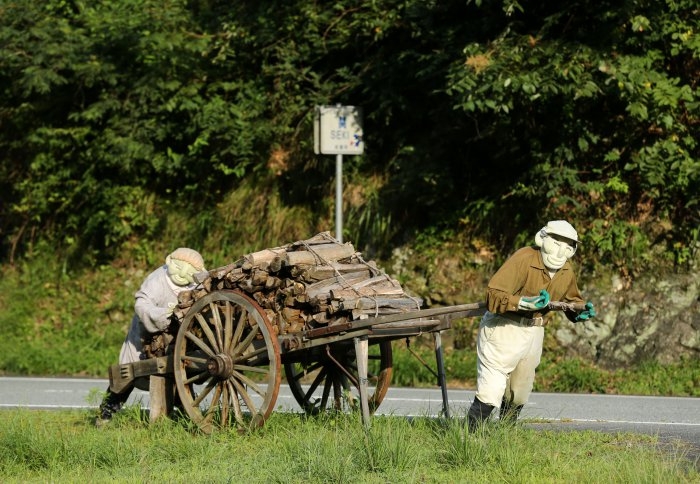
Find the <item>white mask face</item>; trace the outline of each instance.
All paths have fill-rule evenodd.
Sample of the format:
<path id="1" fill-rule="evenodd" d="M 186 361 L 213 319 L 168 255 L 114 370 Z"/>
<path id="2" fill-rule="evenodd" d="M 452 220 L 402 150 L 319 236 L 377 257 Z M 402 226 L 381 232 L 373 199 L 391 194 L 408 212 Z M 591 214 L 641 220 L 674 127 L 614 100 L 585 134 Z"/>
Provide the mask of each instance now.
<path id="1" fill-rule="evenodd" d="M 543 237 L 541 249 L 544 263 L 547 268 L 554 270 L 558 270 L 565 264 L 567 260 L 573 256 L 576 251 L 575 242 L 559 236 L 553 235 L 547 235 Z"/>
<path id="2" fill-rule="evenodd" d="M 190 263 L 180 260 L 167 257 L 166 260 L 167 271 L 170 278 L 177 286 L 186 286 L 194 282 L 193 275 L 198 272 Z"/>

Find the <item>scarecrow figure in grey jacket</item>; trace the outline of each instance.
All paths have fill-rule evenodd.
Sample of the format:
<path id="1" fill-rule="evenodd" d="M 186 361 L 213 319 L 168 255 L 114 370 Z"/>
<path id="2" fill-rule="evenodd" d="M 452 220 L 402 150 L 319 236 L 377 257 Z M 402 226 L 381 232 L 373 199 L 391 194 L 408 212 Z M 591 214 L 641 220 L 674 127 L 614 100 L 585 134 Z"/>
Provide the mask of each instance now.
<path id="1" fill-rule="evenodd" d="M 131 363 L 147 358 L 144 349 L 144 342 L 151 340 L 153 336 L 166 331 L 171 323 L 180 292 L 193 289 L 196 285 L 193 275 L 205 270 L 203 258 L 197 251 L 189 248 L 178 248 L 166 257 L 165 264 L 148 275 L 135 295 L 134 315 L 132 319 L 130 328 L 120 351 L 119 364 Z M 118 394 L 108 389 L 99 409 L 98 425 L 110 420 L 114 413 L 118 411 L 127 400 L 133 389 L 133 385 Z"/>

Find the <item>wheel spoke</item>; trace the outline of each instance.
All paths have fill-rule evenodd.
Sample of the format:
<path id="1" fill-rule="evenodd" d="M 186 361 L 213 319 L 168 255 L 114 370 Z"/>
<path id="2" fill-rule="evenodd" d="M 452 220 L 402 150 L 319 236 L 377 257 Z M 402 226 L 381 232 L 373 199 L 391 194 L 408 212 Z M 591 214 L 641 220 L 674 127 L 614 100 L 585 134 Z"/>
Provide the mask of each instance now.
<path id="1" fill-rule="evenodd" d="M 211 391 L 217 384 L 213 381 L 213 378 L 209 378 L 206 382 L 206 386 L 193 402 L 193 406 L 198 407 L 203 400 Z"/>
<path id="2" fill-rule="evenodd" d="M 234 371 L 232 376 L 236 377 L 236 379 L 255 391 L 255 392 L 264 397 L 265 393 L 256 383 L 241 373 Z"/>
<path id="3" fill-rule="evenodd" d="M 229 354 L 232 342 L 233 320 L 233 305 L 229 304 L 225 306 L 225 310 L 224 341 L 224 353 Z"/>
<path id="4" fill-rule="evenodd" d="M 291 368 L 293 370 L 291 375 L 287 375 L 288 379 L 294 382 L 298 385 L 299 380 L 312 373 L 318 369 L 324 366 L 319 362 L 315 362 L 311 365 L 303 368 L 299 368 L 300 371 L 296 371 L 298 367 L 293 365 Z M 294 365 L 300 365 L 299 363 Z"/>
<path id="5" fill-rule="evenodd" d="M 357 406 L 359 391 L 359 380 L 354 346 L 345 344 L 330 344 L 322 354 L 309 355 L 315 358 L 305 366 L 301 363 L 284 364 L 288 383 L 296 400 L 307 413 L 316 413 L 330 408 L 340 409 Z M 379 406 L 386 394 L 391 378 L 391 342 L 382 342 L 371 347 L 375 352 L 367 357 L 372 363 L 367 376 L 372 386 L 368 395 L 368 402 L 372 412 Z M 305 390 L 301 384 L 309 377 L 314 377 L 309 391 Z M 313 393 L 322 393 L 317 401 L 313 397 Z M 322 385 L 322 391 L 318 391 L 319 385 Z M 332 404 L 329 398 L 333 398 Z"/>
<path id="6" fill-rule="evenodd" d="M 188 331 L 185 336 L 209 356 L 212 357 L 216 354 L 199 338 L 191 332 Z"/>
<path id="7" fill-rule="evenodd" d="M 333 376 L 332 381 L 334 404 L 335 410 L 342 410 L 341 404 L 342 396 L 342 386 L 337 373 L 334 372 L 332 375 Z"/>
<path id="8" fill-rule="evenodd" d="M 234 353 L 233 349 L 239 342 L 243 332 L 245 325 L 247 317 L 247 311 L 243 308 L 236 324 L 235 330 L 230 342 L 230 349 L 229 354 L 233 355 Z"/>
<path id="9" fill-rule="evenodd" d="M 216 390 L 212 398 L 211 404 L 204 414 L 204 421 L 210 421 L 213 416 L 218 405 L 218 401 L 221 396 L 221 389 L 220 385 L 216 385 Z"/>
<path id="10" fill-rule="evenodd" d="M 256 324 L 253 328 L 252 326 L 250 333 L 246 336 L 244 340 L 242 341 L 233 349 L 232 354 L 235 359 L 238 355 L 242 354 L 244 350 L 248 347 L 259 333 L 259 326 Z"/>
<path id="11" fill-rule="evenodd" d="M 239 355 L 239 356 L 233 359 L 234 362 L 249 361 L 254 357 L 257 356 L 265 354 L 266 355 L 268 351 L 266 347 L 262 347 L 252 352 L 251 352 Z"/>
<path id="12" fill-rule="evenodd" d="M 228 420 L 228 414 L 229 410 L 228 403 L 228 388 L 226 385 L 226 381 L 222 381 L 219 385 L 221 388 L 221 414 L 220 419 L 221 419 L 219 423 L 222 427 L 226 427 L 226 424 Z"/>
<path id="13" fill-rule="evenodd" d="M 229 411 L 230 411 L 229 407 L 230 401 L 229 402 L 230 397 L 228 389 L 228 382 L 221 382 L 223 397 L 222 396 L 221 414 L 221 427 L 226 427 L 228 423 Z"/>
<path id="14" fill-rule="evenodd" d="M 315 391 L 319 384 L 323 382 L 327 376 L 327 371 L 324 367 L 315 378 L 308 390 L 305 396 L 304 401 L 308 401 L 310 397 Z"/>
<path id="15" fill-rule="evenodd" d="M 226 382 L 228 388 L 231 395 L 231 402 L 233 406 L 234 410 L 234 415 L 237 422 L 243 423 L 243 413 L 238 398 L 238 394 L 230 380 Z"/>
<path id="16" fill-rule="evenodd" d="M 184 382 L 186 384 L 190 384 L 198 381 L 202 379 L 202 376 L 207 375 L 208 375 L 208 371 L 204 371 L 199 373 L 191 377 L 186 379 Z"/>
<path id="17" fill-rule="evenodd" d="M 223 337 L 224 327 L 221 323 L 221 313 L 222 309 L 220 305 L 212 303 L 209 303 L 209 309 L 211 312 L 211 324 L 214 329 L 214 336 L 216 339 L 216 350 L 220 352 L 224 351 L 224 346 Z M 228 304 L 224 304 L 224 307 L 228 306 Z"/>
<path id="18" fill-rule="evenodd" d="M 265 368 L 251 366 L 243 365 L 234 365 L 234 370 L 250 372 L 264 374 L 268 373 L 269 370 Z"/>
<path id="19" fill-rule="evenodd" d="M 204 358 L 202 358 L 192 356 L 184 355 L 179 359 L 183 362 L 188 362 L 207 365 L 208 360 Z"/>
<path id="20" fill-rule="evenodd" d="M 201 314 L 197 313 L 195 316 L 199 324 L 206 336 L 210 344 L 210 347 L 214 349 L 214 353 L 220 351 L 218 346 L 214 335 L 208 323 Z"/>
<path id="21" fill-rule="evenodd" d="M 322 398 L 319 405 L 319 409 L 323 410 L 327 407 L 331 389 L 332 383 L 330 375 L 325 381 L 322 394 Z"/>
<path id="22" fill-rule="evenodd" d="M 222 334 L 223 330 L 220 313 L 220 306 L 211 302 L 209 305 L 212 315 L 212 321 L 215 329 L 216 345 L 217 351 L 222 352 L 224 349 L 222 338 Z M 230 306 L 229 304 L 225 304 L 224 308 Z"/>
<path id="23" fill-rule="evenodd" d="M 250 396 L 242 385 L 235 378 L 230 380 L 236 389 L 238 393 L 244 401 L 252 417 L 255 415 L 256 411 L 254 404 Z"/>

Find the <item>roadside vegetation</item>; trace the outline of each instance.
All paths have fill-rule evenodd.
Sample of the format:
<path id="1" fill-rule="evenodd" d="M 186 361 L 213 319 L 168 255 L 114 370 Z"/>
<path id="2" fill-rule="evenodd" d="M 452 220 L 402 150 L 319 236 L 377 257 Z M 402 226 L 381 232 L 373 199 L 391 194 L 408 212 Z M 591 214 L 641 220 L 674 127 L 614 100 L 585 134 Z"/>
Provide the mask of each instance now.
<path id="1" fill-rule="evenodd" d="M 144 268 L 126 264 L 122 267 L 104 266 L 93 272 L 87 272 L 80 278 L 69 277 L 55 261 L 36 260 L 20 269 L 8 269 L 0 280 L 0 327 L 5 329 L 0 342 L 0 374 L 14 375 L 107 377 L 107 368 L 116 362 L 133 312 L 133 295 L 145 274 Z M 535 384 L 536 391 L 682 396 L 700 396 L 700 366 L 696 360 L 688 359 L 665 365 L 650 361 L 625 369 L 605 370 L 583 360 L 568 358 L 562 348 L 552 346 L 545 349 Z M 431 371 L 436 371 L 432 338 L 426 335 L 409 341 L 398 340 L 393 343 L 393 386 L 436 386 L 437 379 Z M 456 326 L 444 334 L 445 367 L 449 386 L 474 389 L 476 374 L 474 336 L 479 320 L 475 318 Z"/>
<path id="2" fill-rule="evenodd" d="M 0 463 L 4 483 L 63 482 L 272 482 L 283 483 L 404 482 L 408 483 L 475 482 L 562 483 L 566 482 L 675 483 L 697 482 L 700 478 L 683 443 L 661 444 L 655 436 L 590 432 L 565 432 L 492 425 L 482 433 L 466 434 L 463 424 L 456 419 L 448 423 L 422 418 L 373 417 L 371 428 L 365 430 L 357 414 L 326 415 L 315 419 L 293 414 L 273 414 L 264 427 L 250 434 L 221 432 L 208 436 L 195 433 L 184 421 L 163 420 L 148 426 L 138 408 L 130 407 L 116 417 L 109 427 L 98 429 L 91 425 L 90 414 L 82 411 L 60 412 L 9 410 L 0 412 Z"/>

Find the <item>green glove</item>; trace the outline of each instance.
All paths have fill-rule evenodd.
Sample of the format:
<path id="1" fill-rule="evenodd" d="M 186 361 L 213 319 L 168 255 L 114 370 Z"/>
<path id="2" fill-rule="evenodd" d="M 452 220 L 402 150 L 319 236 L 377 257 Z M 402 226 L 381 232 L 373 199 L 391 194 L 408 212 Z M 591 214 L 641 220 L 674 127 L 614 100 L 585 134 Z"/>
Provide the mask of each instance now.
<path id="1" fill-rule="evenodd" d="M 593 305 L 591 302 L 587 302 L 585 306 L 586 309 L 577 315 L 575 319 L 575 322 L 585 321 L 591 318 L 597 316 Z"/>
<path id="2" fill-rule="evenodd" d="M 533 311 L 539 310 L 546 307 L 550 301 L 550 296 L 548 292 L 544 289 L 542 289 L 538 296 L 528 297 L 521 297 L 518 304 L 518 309 L 522 310 Z"/>

